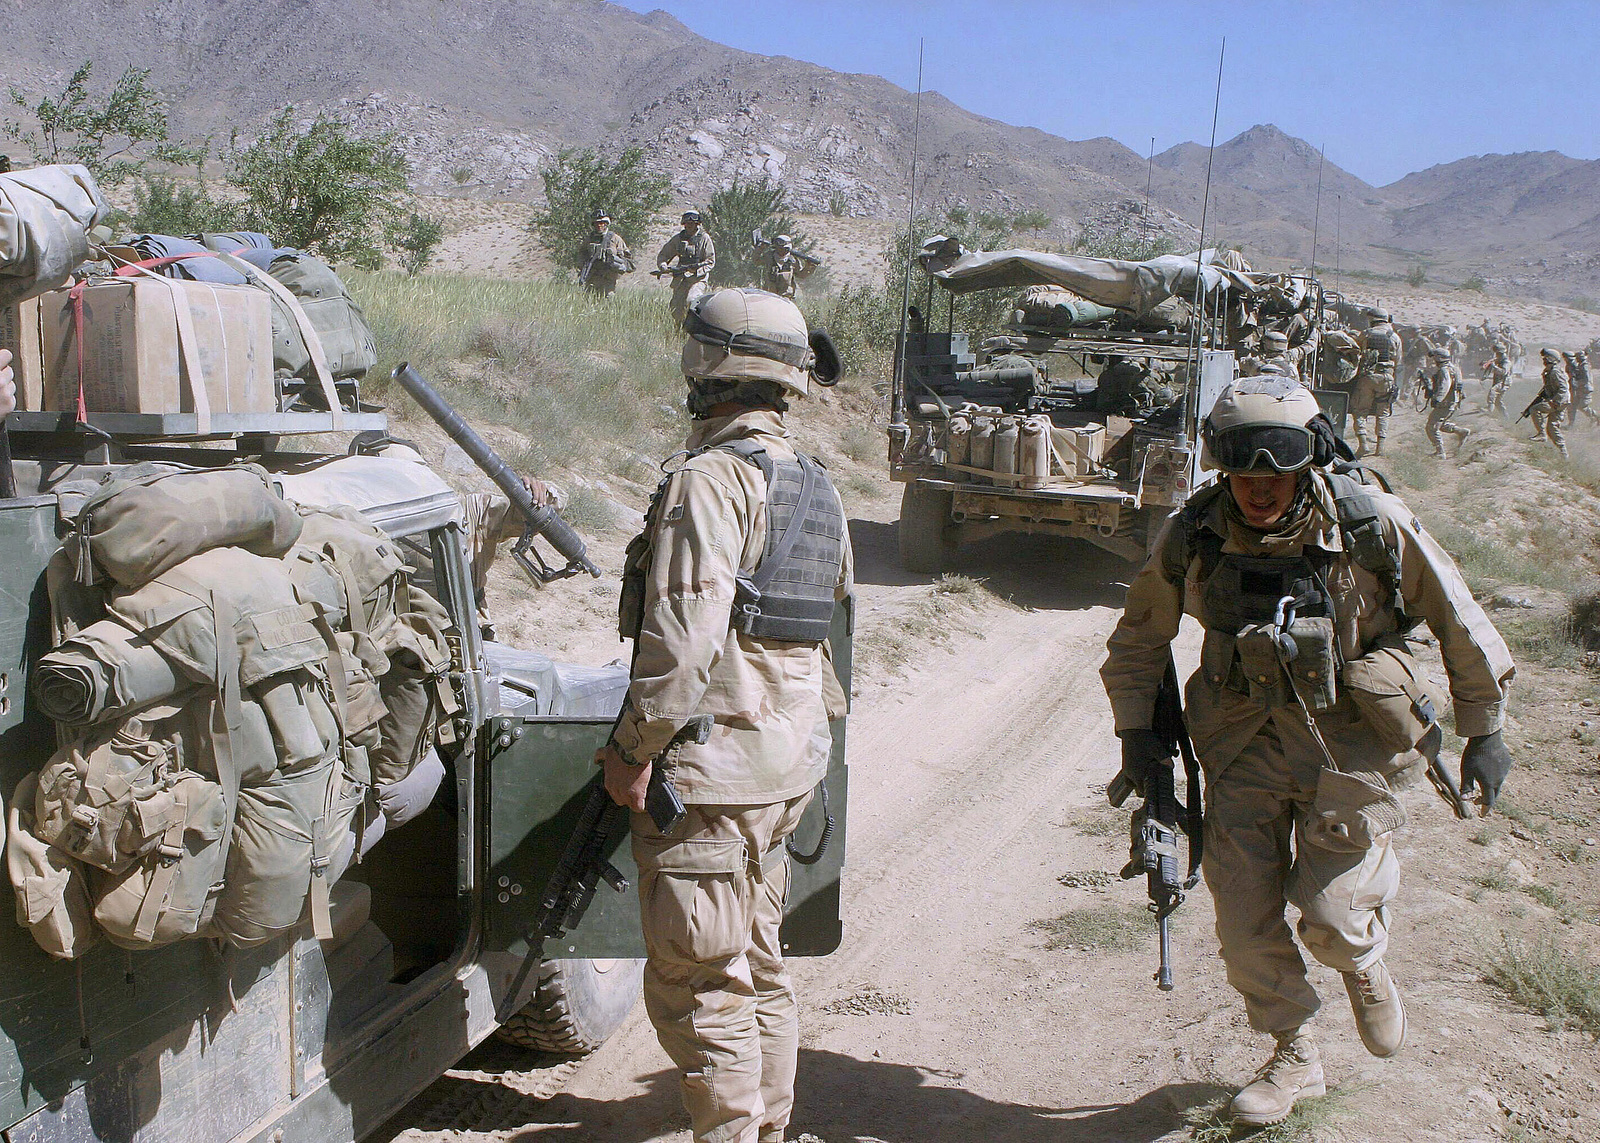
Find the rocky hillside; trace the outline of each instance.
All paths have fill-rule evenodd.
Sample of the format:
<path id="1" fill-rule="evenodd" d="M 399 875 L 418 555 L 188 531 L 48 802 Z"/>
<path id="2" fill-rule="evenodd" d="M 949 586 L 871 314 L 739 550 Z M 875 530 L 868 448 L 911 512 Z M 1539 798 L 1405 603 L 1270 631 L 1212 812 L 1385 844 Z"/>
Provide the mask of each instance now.
<path id="1" fill-rule="evenodd" d="M 130 64 L 152 68 L 154 82 L 173 97 L 176 127 L 187 136 L 247 134 L 286 104 L 395 132 L 414 160 L 416 188 L 424 194 L 521 201 L 538 195 L 538 167 L 560 146 L 638 144 L 670 175 L 680 201 L 699 202 L 736 177 L 772 176 L 785 182 L 800 211 L 885 219 L 904 209 L 913 134 L 913 95 L 877 76 L 843 74 L 796 60 L 738 51 L 702 38 L 662 11 L 643 15 L 600 0 L 302 0 L 271 5 L 245 0 L 56 0 L 0 0 L 7 41 L 0 81 L 41 91 L 91 55 L 107 76 Z M 1552 154 L 1478 157 L 1431 169 L 1378 189 L 1328 162 L 1317 216 L 1317 151 L 1274 127 L 1260 125 L 1217 147 L 1211 216 L 1214 231 L 1260 260 L 1308 261 L 1316 227 L 1320 263 L 1331 262 L 1337 214 L 1343 267 L 1397 273 L 1421 264 L 1435 281 L 1483 275 L 1495 287 L 1551 298 L 1600 295 L 1600 254 L 1594 254 L 1600 229 L 1600 164 Z M 996 209 L 1038 208 L 1054 218 L 1046 242 L 1135 225 L 1189 243 L 1200 220 L 1207 154 L 1199 144 L 1183 144 L 1156 156 L 1150 213 L 1143 212 L 1146 159 L 1111 139 L 1074 141 L 980 117 L 931 92 L 923 97 L 919 200 Z"/>

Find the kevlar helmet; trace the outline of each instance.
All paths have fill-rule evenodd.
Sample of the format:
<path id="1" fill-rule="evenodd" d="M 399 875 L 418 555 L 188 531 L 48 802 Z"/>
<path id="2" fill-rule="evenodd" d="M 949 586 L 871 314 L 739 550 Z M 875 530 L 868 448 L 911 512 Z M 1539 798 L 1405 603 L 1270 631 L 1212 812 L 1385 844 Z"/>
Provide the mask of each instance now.
<path id="1" fill-rule="evenodd" d="M 1387 323 L 1391 321 L 1391 316 L 1388 311 L 1381 309 L 1374 309 L 1369 314 L 1369 324 L 1374 325 L 1382 323 Z"/>
<path id="2" fill-rule="evenodd" d="M 700 213 L 694 210 L 689 210 L 684 212 L 681 218 L 681 223 L 686 224 L 691 222 L 698 223 L 702 221 Z"/>
<path id="3" fill-rule="evenodd" d="M 1334 461 L 1334 431 L 1313 394 L 1295 379 L 1265 374 L 1236 381 L 1222 392 L 1201 426 L 1203 466 L 1227 473 L 1289 473 Z"/>
<path id="4" fill-rule="evenodd" d="M 1281 331 L 1273 330 L 1264 334 L 1262 338 L 1263 347 L 1269 351 L 1282 353 L 1287 351 L 1289 343 L 1287 335 Z"/>
<path id="5" fill-rule="evenodd" d="M 707 293 L 692 303 L 683 323 L 689 336 L 682 353 L 682 371 L 688 379 L 769 381 L 798 396 L 808 396 L 811 381 L 827 386 L 837 382 L 840 372 L 838 355 L 825 331 L 811 331 L 798 307 L 788 299 L 755 288 L 729 288 Z"/>
<path id="6" fill-rule="evenodd" d="M 1546 347 L 1541 350 L 1541 355 L 1548 359 L 1555 360 L 1559 360 L 1559 355 L 1555 349 Z"/>
<path id="7" fill-rule="evenodd" d="M 595 211 L 592 220 L 595 223 L 605 222 L 609 223 L 612 219 L 607 211 L 602 209 Z"/>
<path id="8" fill-rule="evenodd" d="M 792 237 L 786 234 L 778 234 L 774 240 L 774 245 L 780 249 L 788 249 L 792 247 Z"/>
<path id="9" fill-rule="evenodd" d="M 1444 361 L 1448 361 L 1451 357 L 1451 352 L 1448 346 L 1442 345 L 1438 346 L 1432 346 L 1429 351 L 1430 356 L 1437 360 Z"/>

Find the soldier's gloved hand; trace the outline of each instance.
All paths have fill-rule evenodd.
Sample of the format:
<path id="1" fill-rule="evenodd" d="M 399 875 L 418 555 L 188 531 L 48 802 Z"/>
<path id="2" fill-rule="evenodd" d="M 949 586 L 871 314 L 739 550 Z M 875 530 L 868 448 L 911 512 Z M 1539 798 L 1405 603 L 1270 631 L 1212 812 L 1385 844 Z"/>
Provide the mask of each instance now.
<path id="1" fill-rule="evenodd" d="M 1463 751 L 1461 763 L 1461 791 L 1464 796 L 1470 794 L 1475 785 L 1479 791 L 1485 812 L 1492 809 L 1499 795 L 1501 787 L 1513 764 L 1511 755 L 1503 740 L 1502 732 L 1497 731 L 1491 734 L 1469 738 Z"/>
<path id="2" fill-rule="evenodd" d="M 1122 748 L 1122 771 L 1134 785 L 1136 791 L 1141 797 L 1145 796 L 1147 778 L 1153 765 L 1167 763 L 1170 757 L 1167 746 L 1154 731 L 1147 729 L 1126 729 L 1119 732 Z"/>

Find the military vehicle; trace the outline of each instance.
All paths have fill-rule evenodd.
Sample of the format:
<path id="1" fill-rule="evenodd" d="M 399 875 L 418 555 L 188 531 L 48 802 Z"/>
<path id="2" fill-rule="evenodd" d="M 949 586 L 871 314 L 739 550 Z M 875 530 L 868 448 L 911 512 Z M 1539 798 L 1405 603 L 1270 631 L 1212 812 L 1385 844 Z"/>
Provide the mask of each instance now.
<path id="1" fill-rule="evenodd" d="M 1222 389 L 1240 374 L 1234 347 L 1244 322 L 1282 325 L 1301 312 L 1314 330 L 1321 318 L 1321 284 L 1304 276 L 1244 273 L 1196 256 L 1168 256 L 1141 263 L 1017 250 L 969 253 L 945 238 L 926 242 L 918 259 L 927 277 L 925 314 L 933 314 L 935 284 L 954 297 L 979 290 L 1026 288 L 1002 333 L 975 352 L 967 333 L 908 330 L 892 384 L 889 447 L 891 478 L 903 484 L 898 553 L 907 571 L 941 572 L 962 545 L 1002 532 L 1062 536 L 1087 541 L 1129 560 L 1143 560 L 1158 522 L 1212 477 L 1201 469 L 1198 428 Z M 1343 419 L 1344 393 L 1318 393 L 1339 421 Z"/>
<path id="2" fill-rule="evenodd" d="M 193 414 L 16 412 L 10 419 L 16 495 L 0 504 L 0 797 L 10 809 L 19 779 L 46 764 L 62 739 L 39 709 L 29 679 L 52 641 L 47 566 L 62 544 L 64 486 L 113 476 L 152 459 L 210 471 L 247 459 L 264 468 L 289 501 L 353 507 L 402 549 L 420 585 L 449 613 L 449 686 L 459 710 L 440 752 L 447 778 L 422 814 L 388 834 L 332 888 L 332 939 L 318 941 L 307 926 L 247 949 L 200 937 L 136 952 L 101 942 L 73 961 L 47 956 L 21 924 L 0 923 L 0 1132 L 8 1143 L 82 1143 L 93 1140 L 272 1143 L 355 1140 L 368 1134 L 496 1029 L 517 1044 L 571 1053 L 595 1048 L 627 1016 L 638 994 L 643 955 L 635 894 L 601 886 L 559 939 L 542 942 L 531 930 L 592 786 L 592 754 L 607 738 L 626 686 L 625 669 L 566 666 L 483 638 L 466 547 L 463 498 L 415 456 L 387 440 L 384 413 L 364 406 L 342 414 L 348 451 L 286 451 L 279 439 L 315 440 L 335 427 L 332 413 L 217 414 L 202 434 Z M 846 791 L 843 725 L 838 724 L 829 778 L 836 828 L 820 862 L 796 866 L 782 940 L 789 956 L 825 955 L 837 947 Z M 526 533 L 515 553 L 543 580 L 582 565 L 582 542 L 551 565 L 533 558 Z M 840 608 L 832 653 L 846 687 L 850 660 L 847 617 Z M 612 837 L 601 854 L 626 878 L 634 873 L 626 838 Z M 813 846 L 823 829 L 819 805 L 799 829 L 801 843 Z M 0 912 L 29 914 L 7 881 L 0 881 Z"/>

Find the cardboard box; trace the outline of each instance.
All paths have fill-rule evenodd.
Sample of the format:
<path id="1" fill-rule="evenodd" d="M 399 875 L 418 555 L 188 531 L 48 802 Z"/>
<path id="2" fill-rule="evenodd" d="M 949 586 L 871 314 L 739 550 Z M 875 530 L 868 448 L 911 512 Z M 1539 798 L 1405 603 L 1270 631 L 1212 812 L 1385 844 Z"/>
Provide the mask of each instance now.
<path id="1" fill-rule="evenodd" d="M 41 312 L 39 300 L 35 298 L 0 309 L 0 348 L 11 350 L 17 395 L 17 409 L 36 412 L 42 408 L 43 382 L 43 363 L 41 345 Z"/>
<path id="2" fill-rule="evenodd" d="M 200 413 L 269 413 L 275 410 L 270 298 L 265 292 L 248 286 L 223 286 L 172 279 L 137 277 L 96 282 L 83 290 L 83 388 L 89 412 Z M 62 410 L 75 408 L 80 377 L 73 303 L 65 289 L 40 297 L 45 409 Z M 180 325 L 178 303 L 184 304 L 190 327 L 187 335 Z M 201 377 L 190 377 L 191 361 Z M 202 414 L 200 432 L 208 431 Z"/>
<path id="3" fill-rule="evenodd" d="M 1081 427 L 1065 428 L 1057 427 L 1052 429 L 1053 443 L 1065 466 L 1067 475 L 1075 477 L 1086 477 L 1094 474 L 1094 463 L 1103 459 L 1106 437 L 1106 429 L 1104 425 L 1095 424 Z"/>

